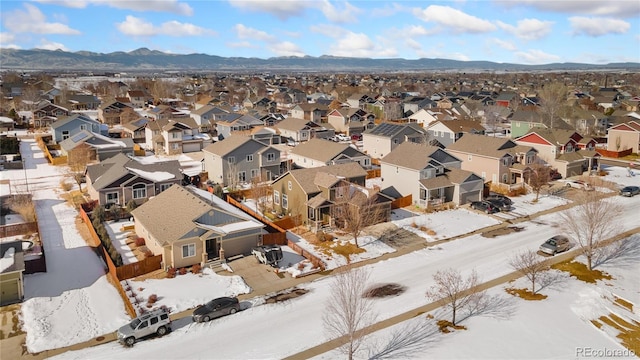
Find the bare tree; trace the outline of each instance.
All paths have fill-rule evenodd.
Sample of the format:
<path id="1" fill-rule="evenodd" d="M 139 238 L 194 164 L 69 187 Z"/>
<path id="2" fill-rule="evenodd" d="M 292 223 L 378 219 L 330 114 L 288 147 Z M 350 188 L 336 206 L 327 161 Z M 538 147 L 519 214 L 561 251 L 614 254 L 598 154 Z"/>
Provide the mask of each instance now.
<path id="1" fill-rule="evenodd" d="M 266 211 L 267 201 L 270 196 L 270 187 L 268 183 L 263 180 L 262 176 L 257 176 L 251 179 L 251 187 L 250 194 L 251 198 L 255 201 L 258 212 L 262 214 Z"/>
<path id="2" fill-rule="evenodd" d="M 331 209 L 331 215 L 338 227 L 349 234 L 354 237 L 356 247 L 359 247 L 358 238 L 365 227 L 384 221 L 388 218 L 387 204 L 380 202 L 381 198 L 377 193 L 369 194 L 368 190 L 344 181 L 335 188 L 335 195 L 334 204 Z"/>
<path id="3" fill-rule="evenodd" d="M 601 253 L 601 248 L 602 242 L 615 234 L 618 227 L 618 223 L 610 219 L 616 219 L 622 212 L 622 208 L 611 199 L 604 199 L 599 197 L 595 191 L 583 191 L 577 199 L 577 205 L 567 211 L 558 213 L 560 217 L 563 221 L 564 227 L 568 235 L 574 239 L 587 259 L 587 266 L 589 270 L 592 270 L 593 261 L 598 259 Z"/>
<path id="4" fill-rule="evenodd" d="M 347 267 L 334 277 L 328 301 L 323 316 L 323 324 L 326 332 L 332 337 L 344 337 L 344 344 L 340 349 L 351 360 L 363 342 L 365 333 L 364 329 L 375 322 L 376 317 L 372 305 L 372 300 L 363 296 L 368 286 L 369 272 L 362 268 Z"/>
<path id="5" fill-rule="evenodd" d="M 537 291 L 535 287 L 536 285 L 536 280 L 539 279 L 540 274 L 548 270 L 550 268 L 537 253 L 532 250 L 528 250 L 515 254 L 509 261 L 509 265 L 515 270 L 519 272 L 527 278 L 531 283 L 531 290 L 534 295 Z"/>
<path id="6" fill-rule="evenodd" d="M 543 187 L 547 186 L 551 178 L 550 167 L 540 163 L 536 163 L 530 166 L 530 171 L 527 172 L 528 177 L 527 181 L 528 185 L 532 188 L 536 195 L 534 202 L 538 202 L 540 192 Z"/>
<path id="7" fill-rule="evenodd" d="M 539 111 L 542 116 L 543 123 L 553 130 L 554 127 L 554 121 L 556 121 L 562 108 L 567 103 L 568 88 L 562 83 L 555 82 L 553 83 L 545 84 L 539 93 L 540 103 Z"/>
<path id="8" fill-rule="evenodd" d="M 94 151 L 90 147 L 86 145 L 82 145 L 71 151 L 68 155 L 68 175 L 78 184 L 80 192 L 82 192 L 82 185 L 81 185 L 85 178 L 85 174 L 86 168 L 92 159 L 94 155 Z"/>
<path id="9" fill-rule="evenodd" d="M 474 304 L 478 302 L 485 293 L 473 291 L 480 283 L 476 270 L 472 271 L 468 277 L 464 278 L 459 270 L 451 269 L 437 271 L 433 276 L 435 283 L 427 290 L 426 295 L 429 300 L 440 302 L 451 309 L 452 313 L 452 323 L 455 327 L 456 323 L 456 314 L 460 311 L 468 307 L 475 307 Z"/>
<path id="10" fill-rule="evenodd" d="M 226 179 L 225 184 L 230 190 L 234 191 L 239 188 L 240 182 L 237 163 L 229 161 L 229 159 L 226 159 Z"/>

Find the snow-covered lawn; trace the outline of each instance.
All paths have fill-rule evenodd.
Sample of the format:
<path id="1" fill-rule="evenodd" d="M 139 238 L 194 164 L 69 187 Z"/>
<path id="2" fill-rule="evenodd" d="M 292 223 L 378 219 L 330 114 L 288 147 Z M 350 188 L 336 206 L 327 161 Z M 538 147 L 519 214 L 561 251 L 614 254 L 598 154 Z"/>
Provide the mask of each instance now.
<path id="1" fill-rule="evenodd" d="M 429 241 L 434 241 L 444 239 L 469 233 L 485 227 L 495 225 L 501 222 L 487 215 L 471 211 L 465 208 L 458 208 L 458 209 L 442 211 L 428 214 L 421 214 L 409 217 L 403 215 L 401 219 L 395 220 L 391 220 L 395 225 L 415 233 Z"/>
<path id="2" fill-rule="evenodd" d="M 123 230 L 128 226 L 135 224 L 131 221 L 106 221 L 103 223 L 111 240 L 114 247 L 122 257 L 123 264 L 129 264 L 139 262 L 127 242 L 128 238 L 126 237 L 134 230 Z"/>

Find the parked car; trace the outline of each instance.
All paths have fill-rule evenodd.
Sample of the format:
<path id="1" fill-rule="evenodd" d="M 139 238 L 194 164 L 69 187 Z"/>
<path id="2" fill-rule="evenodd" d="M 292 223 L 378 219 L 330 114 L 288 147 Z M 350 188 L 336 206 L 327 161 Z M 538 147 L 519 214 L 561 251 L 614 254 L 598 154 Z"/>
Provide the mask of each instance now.
<path id="1" fill-rule="evenodd" d="M 169 311 L 161 308 L 139 316 L 126 325 L 120 327 L 117 331 L 117 337 L 120 342 L 127 346 L 133 346 L 137 340 L 149 335 L 156 334 L 162 336 L 171 331 L 171 321 L 169 317 Z"/>
<path id="2" fill-rule="evenodd" d="M 283 256 L 281 247 L 278 245 L 264 245 L 262 246 L 254 247 L 252 250 L 252 254 L 256 257 L 259 262 L 274 267 L 276 267 Z"/>
<path id="3" fill-rule="evenodd" d="M 539 251 L 546 254 L 553 255 L 560 252 L 567 251 L 571 246 L 570 240 L 565 236 L 561 235 L 557 235 L 552 237 L 546 241 L 539 247 Z"/>
<path id="4" fill-rule="evenodd" d="M 562 179 L 562 175 L 557 171 L 558 170 L 552 169 L 549 174 L 551 180 L 557 180 Z"/>
<path id="5" fill-rule="evenodd" d="M 485 213 L 490 214 L 495 213 L 500 211 L 498 207 L 487 201 L 473 201 L 470 206 L 474 209 L 485 212 Z"/>
<path id="6" fill-rule="evenodd" d="M 351 140 L 349 136 L 342 134 L 337 134 L 338 141 L 349 141 Z"/>
<path id="7" fill-rule="evenodd" d="M 640 194 L 640 187 L 636 186 L 624 186 L 620 191 L 620 195 L 628 197 L 636 196 L 634 195 Z"/>
<path id="8" fill-rule="evenodd" d="M 352 134 L 351 136 L 351 140 L 356 141 L 361 141 L 362 139 L 362 134 Z"/>
<path id="9" fill-rule="evenodd" d="M 510 211 L 511 209 L 511 205 L 505 199 L 495 198 L 490 198 L 486 200 L 498 208 L 501 211 Z"/>
<path id="10" fill-rule="evenodd" d="M 238 299 L 234 297 L 221 297 L 210 301 L 204 305 L 197 308 L 193 311 L 192 318 L 193 322 L 207 322 L 213 319 L 232 314 L 240 311 L 240 307 Z"/>
<path id="11" fill-rule="evenodd" d="M 585 190 L 586 191 L 591 191 L 595 189 L 589 184 L 581 180 L 566 180 L 566 185 L 564 186 L 568 187 Z"/>
<path id="12" fill-rule="evenodd" d="M 495 199 L 500 200 L 504 202 L 509 205 L 513 205 L 513 201 L 508 197 L 504 195 L 496 193 L 490 193 L 486 200 L 490 200 Z"/>

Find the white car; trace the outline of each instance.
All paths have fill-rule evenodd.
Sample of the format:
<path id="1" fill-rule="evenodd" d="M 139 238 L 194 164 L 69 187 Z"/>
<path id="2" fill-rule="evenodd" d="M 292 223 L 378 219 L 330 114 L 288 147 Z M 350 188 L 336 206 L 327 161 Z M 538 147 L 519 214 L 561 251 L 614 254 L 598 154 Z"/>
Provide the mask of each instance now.
<path id="1" fill-rule="evenodd" d="M 568 187 L 590 191 L 594 190 L 593 186 L 581 180 L 566 180 L 565 183 L 567 188 Z"/>
<path id="2" fill-rule="evenodd" d="M 340 141 L 349 141 L 351 140 L 350 137 L 347 136 L 343 134 L 340 134 L 336 135 L 336 136 L 339 142 Z"/>

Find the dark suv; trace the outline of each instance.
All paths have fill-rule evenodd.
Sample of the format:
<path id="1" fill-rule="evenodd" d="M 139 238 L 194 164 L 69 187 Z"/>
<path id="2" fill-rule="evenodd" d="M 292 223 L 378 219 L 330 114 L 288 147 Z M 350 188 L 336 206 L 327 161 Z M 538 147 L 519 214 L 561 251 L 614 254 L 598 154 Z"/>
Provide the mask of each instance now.
<path id="1" fill-rule="evenodd" d="M 234 297 L 221 297 L 210 301 L 204 305 L 195 309 L 192 315 L 193 322 L 207 322 L 213 319 L 238 312 L 240 308 L 238 299 Z"/>
<path id="2" fill-rule="evenodd" d="M 490 214 L 495 213 L 500 211 L 499 208 L 488 201 L 473 201 L 475 202 L 471 202 L 471 208 Z"/>

